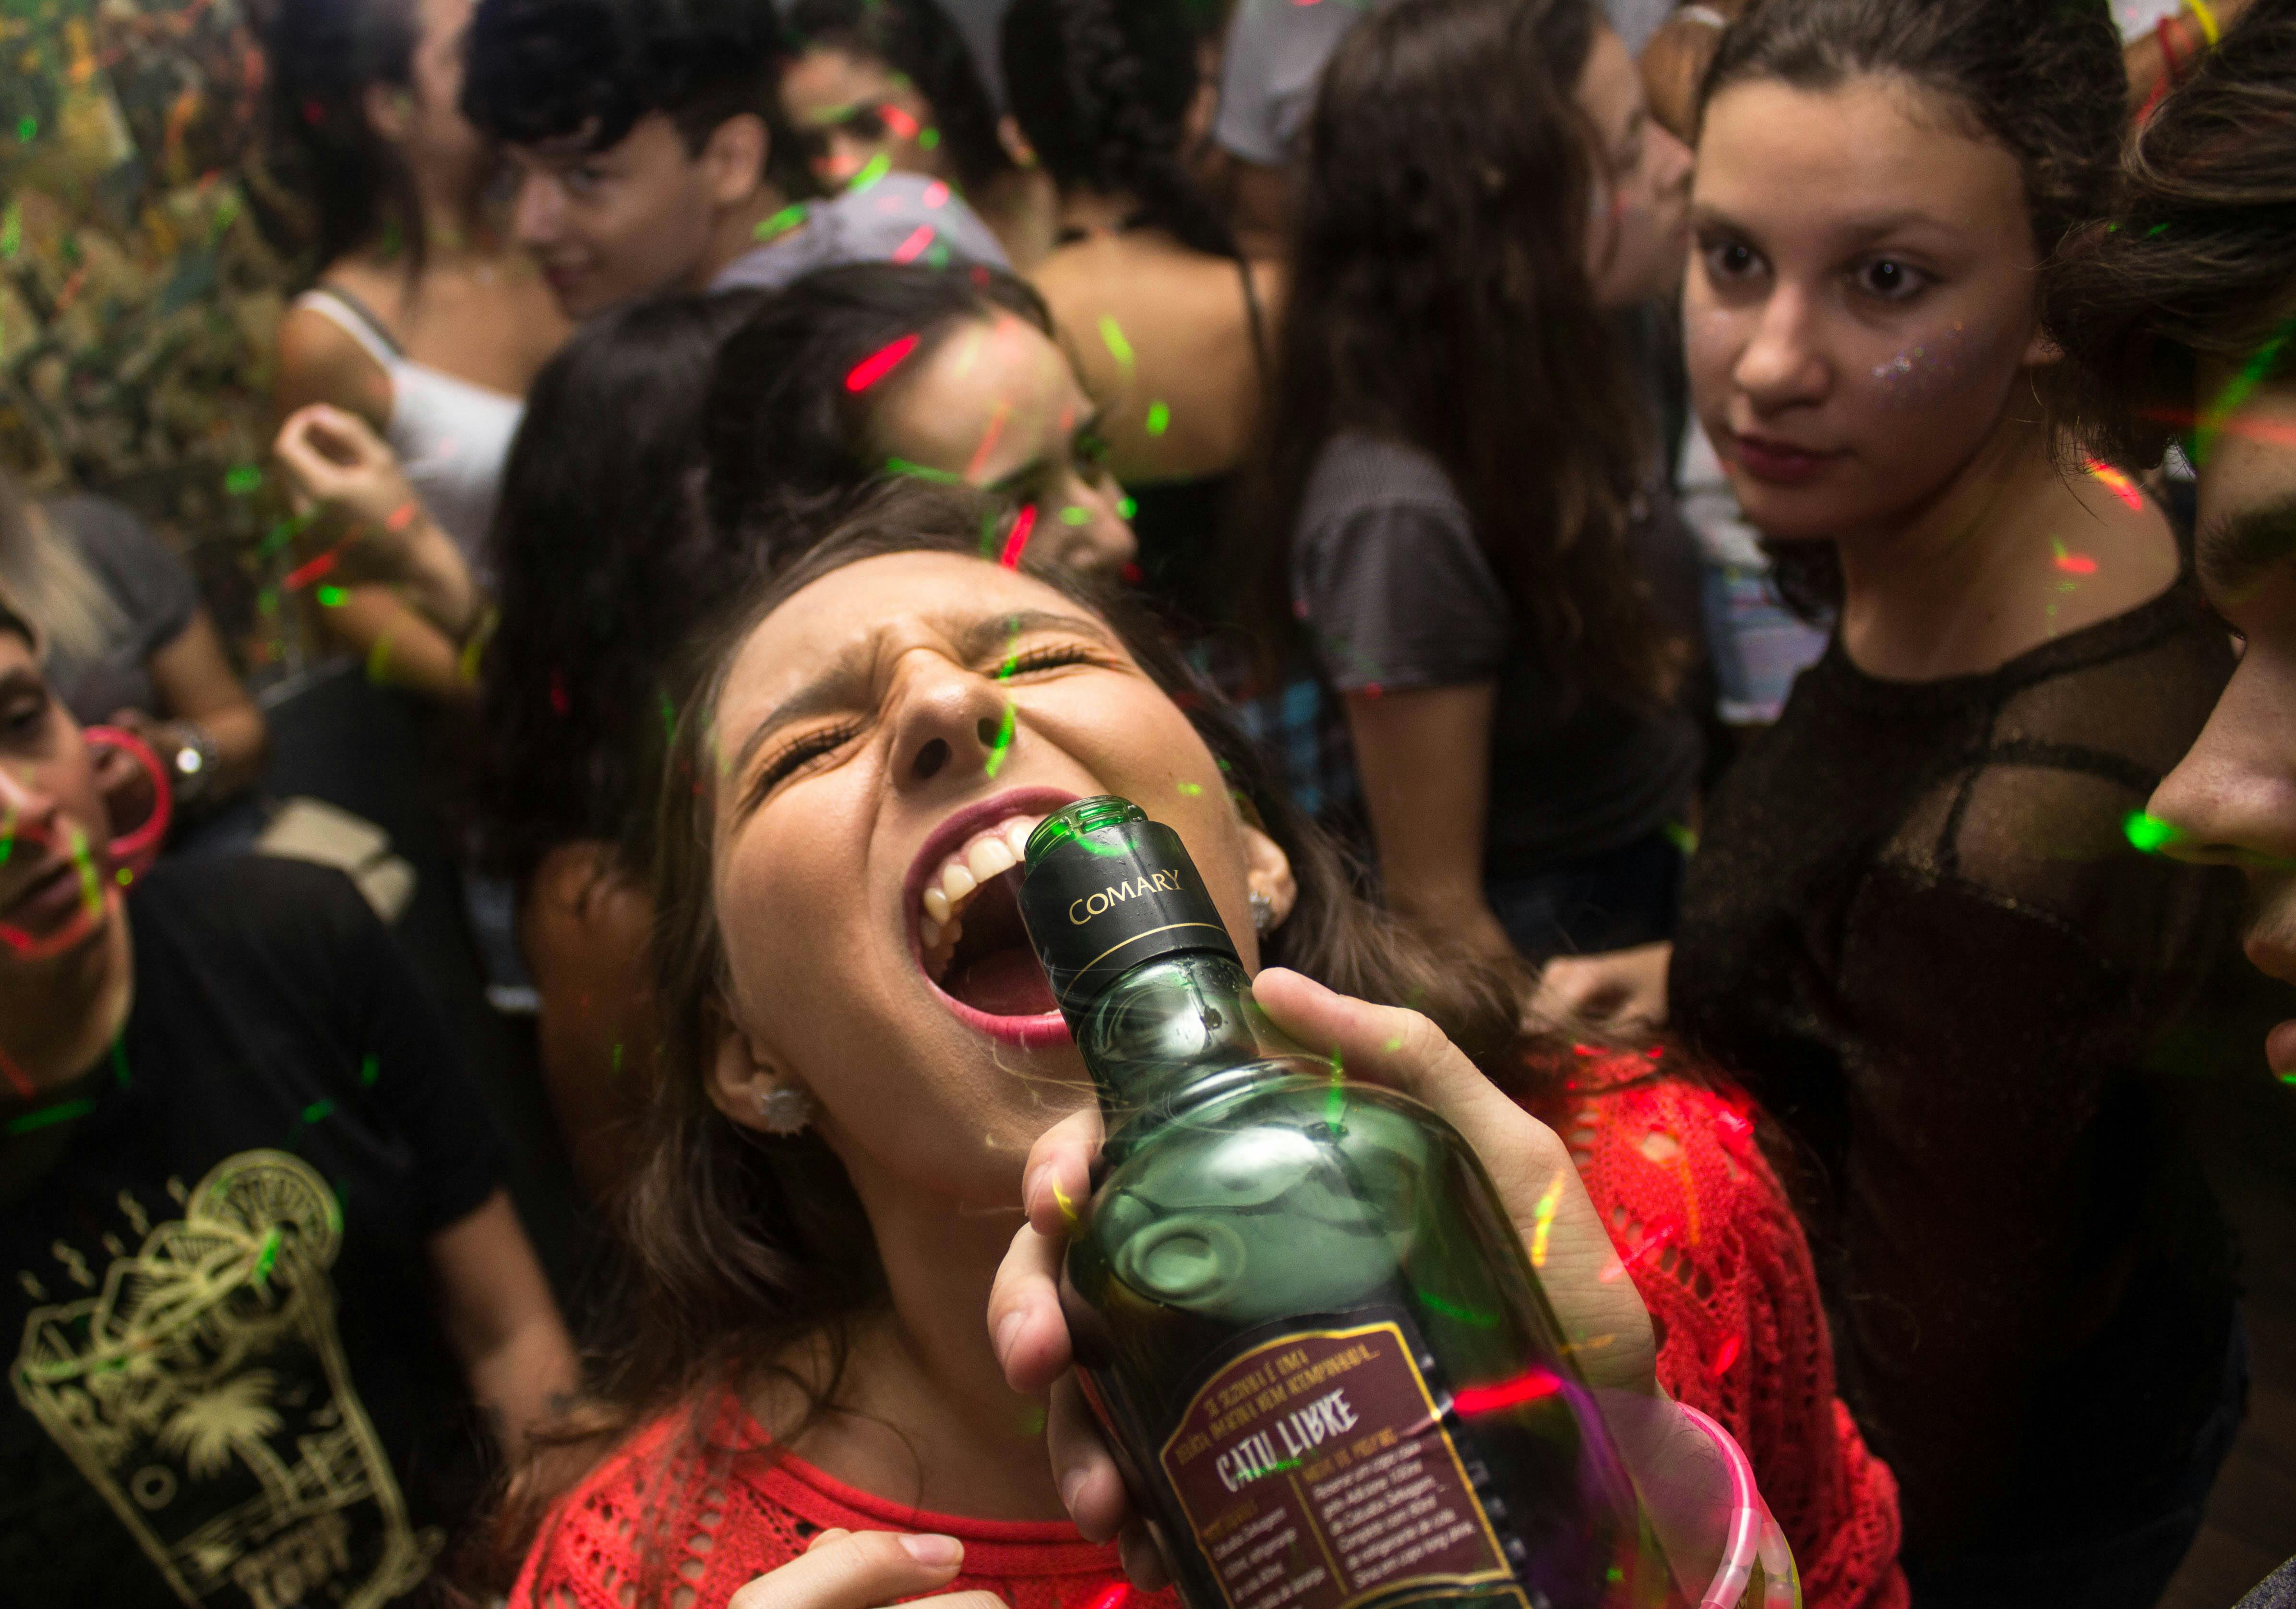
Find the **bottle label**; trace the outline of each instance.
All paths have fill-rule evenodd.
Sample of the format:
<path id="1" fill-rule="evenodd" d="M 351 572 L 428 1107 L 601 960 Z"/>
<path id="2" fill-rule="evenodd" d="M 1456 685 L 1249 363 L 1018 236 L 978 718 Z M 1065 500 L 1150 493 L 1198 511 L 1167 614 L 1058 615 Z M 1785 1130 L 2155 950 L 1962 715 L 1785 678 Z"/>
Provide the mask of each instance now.
<path id="1" fill-rule="evenodd" d="M 1251 1346 L 1219 1367 L 1200 1387 L 1160 1454 L 1161 1465 L 1230 1609 L 1341 1609 L 1406 1588 L 1478 1588 L 1522 1599 L 1417 1361 L 1404 1321 L 1394 1320 L 1294 1332 Z"/>
<path id="2" fill-rule="evenodd" d="M 1018 900 L 1026 932 L 1062 1008 L 1074 1022 L 1101 992 L 1133 968 L 1168 954 L 1207 950 L 1234 957 L 1235 951 L 1214 902 L 1177 832 L 1166 825 L 1144 820 L 1062 840 L 1031 858 Z"/>

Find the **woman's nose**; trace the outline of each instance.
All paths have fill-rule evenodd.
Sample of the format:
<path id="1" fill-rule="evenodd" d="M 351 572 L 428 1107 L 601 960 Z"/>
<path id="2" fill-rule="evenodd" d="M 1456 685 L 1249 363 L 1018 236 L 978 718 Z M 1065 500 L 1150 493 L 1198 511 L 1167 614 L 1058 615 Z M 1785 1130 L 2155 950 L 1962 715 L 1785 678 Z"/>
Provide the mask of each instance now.
<path id="1" fill-rule="evenodd" d="M 1816 341 L 1809 300 L 1795 288 L 1782 285 L 1771 292 L 1733 370 L 1733 381 L 1758 408 L 1766 411 L 1794 404 L 1821 401 L 1826 390 L 1830 372 Z"/>
<path id="2" fill-rule="evenodd" d="M 1054 556 L 1067 569 L 1111 577 L 1136 558 L 1136 537 L 1118 506 L 1120 495 L 1112 482 L 1099 484 L 1072 475 L 1062 502 L 1050 513 L 1062 541 Z"/>
<path id="3" fill-rule="evenodd" d="M 2289 743 L 2284 724 L 2272 719 L 2237 672 L 2194 746 L 2160 785 L 2146 806 L 2152 825 L 2133 824 L 2131 834 L 2179 859 L 2278 867 L 2296 866 L 2296 746 Z"/>
<path id="4" fill-rule="evenodd" d="M 939 657 L 919 655 L 906 670 L 898 690 L 894 771 L 895 785 L 905 788 L 926 786 L 977 776 L 988 768 L 992 757 L 1009 751 L 1015 732 L 1011 705 L 996 679 Z"/>

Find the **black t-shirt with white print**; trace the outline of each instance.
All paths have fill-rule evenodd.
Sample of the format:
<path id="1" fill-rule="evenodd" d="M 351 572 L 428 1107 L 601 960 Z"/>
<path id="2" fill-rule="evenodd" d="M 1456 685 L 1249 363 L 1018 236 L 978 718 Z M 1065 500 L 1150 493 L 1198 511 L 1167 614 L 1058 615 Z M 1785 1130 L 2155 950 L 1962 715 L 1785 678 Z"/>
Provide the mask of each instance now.
<path id="1" fill-rule="evenodd" d="M 0 1343 L 12 1349 L 0 1431 L 0 1599 L 84 1609 L 186 1604 L 225 1609 L 365 1608 L 401 1597 L 421 1582 L 479 1472 L 483 1441 L 436 1318 L 425 1242 L 486 1202 L 498 1185 L 497 1142 L 418 982 L 354 887 L 336 872 L 283 860 L 236 858 L 161 866 L 129 895 L 136 996 L 119 1042 L 84 1079 L 37 1105 L 0 1108 Z"/>

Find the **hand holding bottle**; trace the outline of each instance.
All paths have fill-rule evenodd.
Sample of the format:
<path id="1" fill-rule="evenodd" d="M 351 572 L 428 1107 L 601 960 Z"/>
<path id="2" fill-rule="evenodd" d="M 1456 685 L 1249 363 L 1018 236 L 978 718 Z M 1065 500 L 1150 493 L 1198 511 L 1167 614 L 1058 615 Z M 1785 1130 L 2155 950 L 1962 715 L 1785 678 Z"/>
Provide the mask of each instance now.
<path id="1" fill-rule="evenodd" d="M 1342 997 L 1297 973 L 1270 968 L 1254 981 L 1253 997 L 1276 1028 L 1308 1049 L 1336 1057 L 1349 1079 L 1390 1087 L 1427 1104 L 1456 1127 L 1488 1170 L 1510 1221 L 1534 1252 L 1541 1283 L 1591 1384 L 1654 1392 L 1654 1342 L 1646 1313 L 1628 1278 L 1602 1278 L 1616 1257 L 1562 1140 L 1496 1088 L 1423 1015 Z M 1073 1211 L 1090 1194 L 1090 1171 L 1101 1136 L 1099 1112 L 1088 1109 L 1054 1128 L 1037 1142 L 1023 1174 L 1029 1223 L 1017 1235 L 992 1291 L 988 1318 L 1006 1378 L 1018 1391 L 1050 1392 L 1048 1441 L 1062 1498 L 1080 1529 L 1091 1538 L 1121 1535 L 1128 1570 L 1143 1587 L 1160 1584 L 1163 1572 L 1070 1370 L 1071 1343 L 1057 1298 L 1061 1263 Z"/>
<path id="2" fill-rule="evenodd" d="M 878 1609 L 903 1599 L 923 1609 L 1006 1609 L 993 1593 L 975 1590 L 919 1598 L 914 1597 L 952 1581 L 961 1567 L 964 1549 L 956 1539 L 948 1536 L 829 1529 L 814 1536 L 803 1556 L 746 1584 L 728 1599 L 728 1609 Z"/>

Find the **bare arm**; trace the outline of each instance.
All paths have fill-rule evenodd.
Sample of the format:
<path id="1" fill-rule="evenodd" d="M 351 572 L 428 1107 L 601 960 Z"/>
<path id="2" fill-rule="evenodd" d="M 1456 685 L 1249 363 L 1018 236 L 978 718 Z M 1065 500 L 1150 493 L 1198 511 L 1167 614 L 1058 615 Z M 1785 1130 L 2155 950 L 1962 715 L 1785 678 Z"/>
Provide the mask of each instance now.
<path id="1" fill-rule="evenodd" d="M 579 1370 L 573 1347 L 538 1262 L 506 1192 L 499 1189 L 474 1211 L 431 1236 L 428 1249 L 438 1291 L 442 1326 L 504 1455 L 517 1455 L 534 1429 L 551 1416 L 578 1387 Z"/>
<path id="2" fill-rule="evenodd" d="M 1466 685 L 1346 698 L 1346 709 L 1388 902 L 1399 915 L 1430 938 L 1509 963 L 1516 956 L 1511 942 L 1483 898 L 1482 872 L 1488 782 L 1488 746 L 1497 684 L 1488 681 Z"/>
<path id="3" fill-rule="evenodd" d="M 283 420 L 308 404 L 325 403 L 359 416 L 379 434 L 387 431 L 394 398 L 390 376 L 359 342 L 324 315 L 304 309 L 291 309 L 280 322 L 277 341 L 278 357 L 275 396 L 275 415 Z"/>
<path id="4" fill-rule="evenodd" d="M 646 888 L 622 870 L 611 845 L 587 840 L 561 844 L 543 857 L 519 913 L 521 945 L 539 995 L 538 1049 L 544 1083 L 580 1180 L 592 1199 L 603 1201 L 627 1176 L 635 1132 L 652 1071 L 654 1024 L 649 960 L 653 905 Z"/>
<path id="5" fill-rule="evenodd" d="M 340 603 L 324 606 L 324 619 L 330 629 L 365 656 L 370 679 L 412 691 L 447 703 L 467 703 L 475 697 L 475 681 L 464 675 L 457 647 L 432 621 L 404 602 L 388 587 L 369 585 L 344 588 Z"/>
<path id="6" fill-rule="evenodd" d="M 196 723 L 215 743 L 217 772 L 210 784 L 211 797 L 222 798 L 252 784 L 259 771 L 267 744 L 267 731 L 264 718 L 231 667 L 208 612 L 196 610 L 185 628 L 152 654 L 147 665 L 157 695 L 158 713 L 168 720 Z"/>

